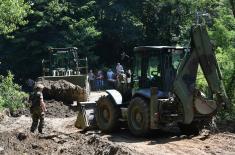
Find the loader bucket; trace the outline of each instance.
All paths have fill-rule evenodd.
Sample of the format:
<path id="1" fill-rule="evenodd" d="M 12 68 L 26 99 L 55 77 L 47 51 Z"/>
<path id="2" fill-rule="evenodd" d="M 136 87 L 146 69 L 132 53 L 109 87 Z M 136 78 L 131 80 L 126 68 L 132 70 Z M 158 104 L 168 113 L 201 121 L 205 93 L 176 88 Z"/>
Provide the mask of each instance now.
<path id="1" fill-rule="evenodd" d="M 83 130 L 94 129 L 96 126 L 96 120 L 95 116 L 96 106 L 96 102 L 80 102 L 80 109 L 77 116 L 77 121 L 76 119 L 75 125 L 76 127 L 81 129 Z"/>

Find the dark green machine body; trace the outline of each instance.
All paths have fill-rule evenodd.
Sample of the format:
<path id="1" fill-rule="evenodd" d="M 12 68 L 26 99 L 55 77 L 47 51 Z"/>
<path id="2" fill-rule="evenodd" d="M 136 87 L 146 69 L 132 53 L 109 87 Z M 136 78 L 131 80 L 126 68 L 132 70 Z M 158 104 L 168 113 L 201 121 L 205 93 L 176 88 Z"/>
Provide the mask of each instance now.
<path id="1" fill-rule="evenodd" d="M 159 129 L 162 125 L 173 122 L 175 118 L 179 119 L 183 117 L 183 115 L 180 111 L 180 104 L 174 99 L 173 86 L 174 82 L 176 78 L 178 67 L 179 69 L 180 64 L 187 53 L 191 53 L 189 48 L 172 46 L 141 46 L 134 48 L 135 56 L 134 72 L 133 77 L 132 99 L 136 99 L 134 101 L 142 100 L 143 103 L 146 104 L 149 109 L 149 115 L 148 113 L 149 120 L 146 121 L 149 122 L 149 129 Z M 129 117 L 133 117 L 132 114 L 136 103 L 130 101 L 133 105 L 134 108 L 129 109 Z M 138 126 L 137 123 L 130 123 L 138 121 L 133 118 L 135 121 L 129 121 L 130 126 Z M 137 113 L 141 113 L 141 109 L 139 108 Z"/>
<path id="2" fill-rule="evenodd" d="M 170 124 L 181 124 L 190 126 L 205 120 L 210 120 L 213 115 L 223 106 L 229 103 L 223 84 L 221 75 L 212 45 L 210 42 L 208 34 L 204 25 L 199 24 L 192 27 L 191 38 L 191 44 L 190 48 L 167 46 L 142 46 L 134 48 L 135 56 L 135 62 L 133 65 L 133 71 L 131 87 L 125 87 L 128 89 L 124 91 L 112 90 L 107 90 L 107 96 L 104 96 L 99 99 L 96 104 L 96 111 L 95 116 L 98 128 L 104 132 L 111 132 L 116 130 L 121 121 L 127 121 L 129 130 L 136 136 L 147 134 L 150 129 L 158 129 L 169 125 Z M 213 99 L 207 98 L 201 91 L 196 88 L 196 81 L 198 66 L 201 66 L 204 76 L 213 95 Z"/>
<path id="3" fill-rule="evenodd" d="M 89 93 L 88 70 L 88 65 L 87 58 L 83 57 L 80 56 L 76 47 L 72 47 L 68 48 L 50 48 L 49 50 L 50 54 L 48 59 L 42 61 L 43 76 L 39 78 L 46 80 L 56 81 L 61 80 L 65 80 L 75 85 L 77 85 L 84 89 L 85 91 Z"/>

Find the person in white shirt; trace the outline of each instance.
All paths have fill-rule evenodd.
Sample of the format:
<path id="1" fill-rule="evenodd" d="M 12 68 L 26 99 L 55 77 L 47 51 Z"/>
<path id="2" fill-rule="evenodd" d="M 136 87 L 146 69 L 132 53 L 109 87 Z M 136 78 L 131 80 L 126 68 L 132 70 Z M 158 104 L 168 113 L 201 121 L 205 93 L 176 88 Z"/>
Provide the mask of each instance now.
<path id="1" fill-rule="evenodd" d="M 94 86 L 95 88 L 95 76 L 92 70 L 90 70 L 90 72 L 88 74 L 88 78 L 90 85 L 90 87 L 92 91 L 95 90 Z"/>
<path id="2" fill-rule="evenodd" d="M 121 74 L 121 71 L 124 70 L 122 65 L 119 63 L 117 63 L 116 70 L 117 75 Z"/>
<path id="3" fill-rule="evenodd" d="M 110 68 L 107 73 L 107 79 L 110 80 L 114 80 L 114 73 Z"/>
<path id="4" fill-rule="evenodd" d="M 115 88 L 115 83 L 116 81 L 114 77 L 115 77 L 114 72 L 111 70 L 113 69 L 109 69 L 107 73 L 107 77 L 108 87 L 111 89 Z"/>
<path id="5" fill-rule="evenodd" d="M 104 85 L 103 77 L 104 79 L 103 73 L 100 69 L 97 74 L 96 81 L 96 90 L 97 88 L 100 92 L 101 88 L 102 90 Z"/>

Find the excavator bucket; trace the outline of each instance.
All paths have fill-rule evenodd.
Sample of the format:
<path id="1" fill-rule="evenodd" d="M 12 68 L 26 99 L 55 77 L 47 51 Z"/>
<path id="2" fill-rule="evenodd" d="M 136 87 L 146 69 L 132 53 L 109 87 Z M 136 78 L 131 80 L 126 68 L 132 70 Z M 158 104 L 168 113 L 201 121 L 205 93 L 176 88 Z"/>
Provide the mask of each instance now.
<path id="1" fill-rule="evenodd" d="M 76 119 L 75 125 L 76 127 L 81 129 L 84 130 L 92 129 L 96 127 L 95 111 L 96 109 L 96 102 L 80 102 L 80 109 L 77 116 L 77 121 Z"/>

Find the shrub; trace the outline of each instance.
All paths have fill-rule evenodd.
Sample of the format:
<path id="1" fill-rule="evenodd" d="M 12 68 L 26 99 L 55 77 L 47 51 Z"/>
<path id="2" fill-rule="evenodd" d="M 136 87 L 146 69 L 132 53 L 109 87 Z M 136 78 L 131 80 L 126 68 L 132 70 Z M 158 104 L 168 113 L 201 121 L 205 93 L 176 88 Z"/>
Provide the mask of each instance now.
<path id="1" fill-rule="evenodd" d="M 11 72 L 8 72 L 8 75 L 4 77 L 5 76 L 0 76 L 0 110 L 4 108 L 8 108 L 11 110 L 9 111 L 14 111 L 17 109 L 24 107 L 23 101 L 29 96 L 25 93 L 21 91 L 21 87 L 13 82 L 14 77 L 12 73 L 11 75 Z"/>

